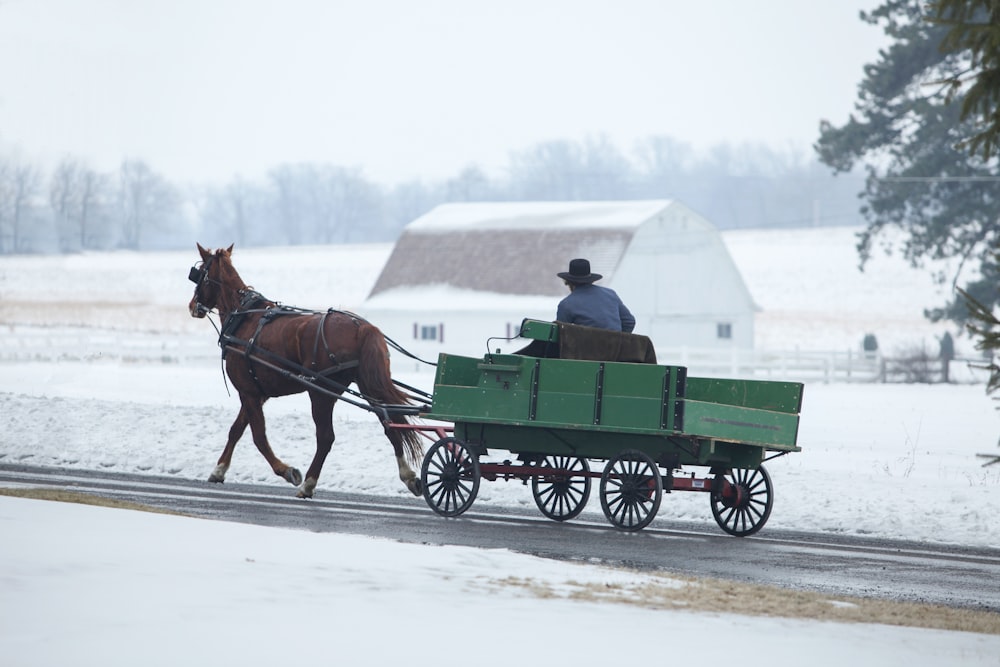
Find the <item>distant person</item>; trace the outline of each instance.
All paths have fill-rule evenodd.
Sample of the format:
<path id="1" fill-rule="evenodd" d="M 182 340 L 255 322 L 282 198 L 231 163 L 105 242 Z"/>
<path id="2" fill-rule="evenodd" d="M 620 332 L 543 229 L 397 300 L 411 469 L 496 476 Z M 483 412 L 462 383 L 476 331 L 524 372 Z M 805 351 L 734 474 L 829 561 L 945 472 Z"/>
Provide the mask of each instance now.
<path id="1" fill-rule="evenodd" d="M 636 323 L 635 318 L 613 290 L 592 284 L 602 278 L 601 274 L 591 273 L 589 259 L 572 259 L 569 264 L 569 271 L 558 273 L 570 290 L 570 294 L 558 304 L 556 321 L 561 322 L 605 329 L 615 331 L 632 332 Z"/>

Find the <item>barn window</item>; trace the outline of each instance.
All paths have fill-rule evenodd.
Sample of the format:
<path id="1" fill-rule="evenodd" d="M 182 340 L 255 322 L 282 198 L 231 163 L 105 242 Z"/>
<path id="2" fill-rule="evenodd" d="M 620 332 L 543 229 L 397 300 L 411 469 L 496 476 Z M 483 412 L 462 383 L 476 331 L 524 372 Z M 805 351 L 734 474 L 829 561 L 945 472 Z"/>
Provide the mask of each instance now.
<path id="1" fill-rule="evenodd" d="M 731 323 L 717 323 L 717 338 L 722 339 L 732 339 L 732 327 Z"/>

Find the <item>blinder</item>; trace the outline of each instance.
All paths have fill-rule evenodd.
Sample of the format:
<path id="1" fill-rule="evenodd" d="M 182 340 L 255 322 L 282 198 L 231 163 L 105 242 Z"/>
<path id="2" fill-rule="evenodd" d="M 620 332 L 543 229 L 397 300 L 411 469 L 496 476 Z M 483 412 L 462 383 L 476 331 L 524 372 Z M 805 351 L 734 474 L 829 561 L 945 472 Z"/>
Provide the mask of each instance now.
<path id="1" fill-rule="evenodd" d="M 204 268 L 200 268 L 196 266 L 192 266 L 189 272 L 188 278 L 193 284 L 199 285 L 203 280 L 206 274 L 206 270 Z"/>

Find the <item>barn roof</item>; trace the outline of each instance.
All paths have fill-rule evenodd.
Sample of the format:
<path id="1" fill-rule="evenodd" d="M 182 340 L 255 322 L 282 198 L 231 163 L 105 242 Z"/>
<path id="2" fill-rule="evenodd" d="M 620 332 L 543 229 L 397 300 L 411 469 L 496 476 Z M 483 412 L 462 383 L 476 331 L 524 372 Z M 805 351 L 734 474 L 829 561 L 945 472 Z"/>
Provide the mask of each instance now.
<path id="1" fill-rule="evenodd" d="M 408 225 L 403 231 L 369 297 L 398 288 L 435 285 L 445 285 L 483 292 L 523 295 L 564 295 L 565 289 L 555 273 L 567 270 L 569 260 L 578 257 L 588 258 L 594 272 L 603 274 L 605 282 L 611 278 L 636 229 L 672 204 L 668 199 L 642 201 L 590 202 L 516 202 L 447 204 L 439 206 Z"/>

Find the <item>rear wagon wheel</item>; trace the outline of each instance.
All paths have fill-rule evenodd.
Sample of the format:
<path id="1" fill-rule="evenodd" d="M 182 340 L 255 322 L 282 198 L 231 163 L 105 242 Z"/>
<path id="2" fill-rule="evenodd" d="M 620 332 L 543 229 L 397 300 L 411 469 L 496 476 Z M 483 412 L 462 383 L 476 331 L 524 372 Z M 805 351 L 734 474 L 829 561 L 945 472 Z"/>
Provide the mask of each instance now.
<path id="1" fill-rule="evenodd" d="M 757 469 L 739 469 L 731 470 L 722 475 L 716 475 L 716 485 L 711 494 L 711 503 L 713 515 L 721 529 L 731 535 L 742 537 L 752 535 L 761 529 L 767 521 L 773 506 L 773 495 L 771 479 L 765 468 L 761 466 Z M 729 483 L 730 490 L 727 494 L 723 490 L 722 479 Z"/>

